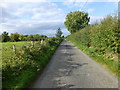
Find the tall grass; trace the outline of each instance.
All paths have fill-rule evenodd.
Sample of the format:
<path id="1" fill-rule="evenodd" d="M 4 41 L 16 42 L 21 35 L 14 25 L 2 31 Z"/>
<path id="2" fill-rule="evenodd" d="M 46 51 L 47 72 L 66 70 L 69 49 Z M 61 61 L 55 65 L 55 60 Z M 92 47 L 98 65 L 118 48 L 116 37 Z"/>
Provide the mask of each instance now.
<path id="1" fill-rule="evenodd" d="M 106 16 L 106 18 L 102 20 L 100 24 L 97 24 L 85 27 L 85 28 L 67 37 L 67 40 L 73 43 L 78 47 L 88 54 L 90 56 L 100 63 L 106 67 L 115 74 L 118 75 L 118 54 L 119 50 L 118 52 L 118 47 L 120 43 L 119 36 L 120 38 L 120 33 L 119 35 L 120 29 L 118 27 L 118 22 L 117 17 L 108 16 L 107 18 Z"/>

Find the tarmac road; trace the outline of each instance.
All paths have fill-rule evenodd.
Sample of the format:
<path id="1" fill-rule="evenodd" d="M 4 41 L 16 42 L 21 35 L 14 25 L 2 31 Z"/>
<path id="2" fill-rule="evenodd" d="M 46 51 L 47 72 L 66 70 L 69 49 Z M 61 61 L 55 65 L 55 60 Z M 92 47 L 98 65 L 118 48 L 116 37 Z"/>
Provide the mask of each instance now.
<path id="1" fill-rule="evenodd" d="M 80 50 L 70 43 L 68 41 L 64 40 L 58 48 L 53 56 L 51 60 L 42 74 L 43 75 L 40 75 L 32 87 L 33 88 L 118 88 L 118 79 L 105 69 L 100 65 L 91 59 L 85 54 Z"/>

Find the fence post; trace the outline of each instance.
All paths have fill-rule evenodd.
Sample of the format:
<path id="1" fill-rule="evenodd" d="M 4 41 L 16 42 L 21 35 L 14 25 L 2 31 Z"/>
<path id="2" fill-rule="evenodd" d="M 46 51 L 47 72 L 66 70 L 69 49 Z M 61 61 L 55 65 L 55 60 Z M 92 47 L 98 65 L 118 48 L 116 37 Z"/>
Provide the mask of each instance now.
<path id="1" fill-rule="evenodd" d="M 13 51 L 16 56 L 16 47 L 13 43 Z"/>
<path id="2" fill-rule="evenodd" d="M 31 44 L 34 48 L 34 41 L 31 41 Z"/>

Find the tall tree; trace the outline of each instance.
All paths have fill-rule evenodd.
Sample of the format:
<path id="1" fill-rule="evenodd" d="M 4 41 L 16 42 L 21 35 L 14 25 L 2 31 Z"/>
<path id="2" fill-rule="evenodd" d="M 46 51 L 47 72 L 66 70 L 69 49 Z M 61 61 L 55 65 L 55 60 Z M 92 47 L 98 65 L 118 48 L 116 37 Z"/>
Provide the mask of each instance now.
<path id="1" fill-rule="evenodd" d="M 56 37 L 60 38 L 63 33 L 62 32 L 60 28 L 59 27 L 56 33 Z"/>
<path id="2" fill-rule="evenodd" d="M 33 34 L 34 41 L 39 41 L 40 39 L 40 35 L 39 34 L 35 34 L 34 36 Z"/>
<path id="3" fill-rule="evenodd" d="M 78 11 L 75 11 L 73 12 L 68 13 L 67 17 L 66 15 L 66 19 L 64 23 L 70 33 L 73 33 L 83 28 L 88 25 L 90 18 L 88 17 L 88 13 L 86 13 Z"/>
<path id="4" fill-rule="evenodd" d="M 11 39 L 11 41 L 19 41 L 19 36 L 21 36 L 17 33 L 11 33 L 10 37 Z"/>
<path id="5" fill-rule="evenodd" d="M 34 41 L 34 39 L 33 35 L 28 35 L 27 38 L 28 41 Z"/>
<path id="6" fill-rule="evenodd" d="M 23 35 L 19 35 L 19 40 L 21 41 L 25 41 L 24 37 L 26 36 Z"/>
<path id="7" fill-rule="evenodd" d="M 7 32 L 3 32 L 1 36 L 2 36 L 2 42 L 6 42 L 10 40 L 10 39 Z"/>

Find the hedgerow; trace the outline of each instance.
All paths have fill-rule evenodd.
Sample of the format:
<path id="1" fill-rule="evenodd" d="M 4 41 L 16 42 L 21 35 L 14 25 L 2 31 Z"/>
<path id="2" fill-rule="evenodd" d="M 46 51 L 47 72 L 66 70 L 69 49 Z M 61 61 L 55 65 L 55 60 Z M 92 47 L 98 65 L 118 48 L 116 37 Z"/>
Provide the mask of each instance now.
<path id="1" fill-rule="evenodd" d="M 3 46 L 2 51 L 3 52 L 2 55 L 3 56 L 2 63 L 2 84 L 3 88 L 24 88 L 29 86 L 31 81 L 34 80 L 38 73 L 40 73 L 44 68 L 47 63 L 57 47 L 60 43 L 62 40 L 63 39 L 59 39 L 53 38 L 55 39 L 47 39 L 43 41 L 32 41 L 19 47 L 19 49 L 16 45 L 16 51 L 14 51 L 11 44 L 6 47 Z M 14 42 L 15 46 L 18 42 Z M 11 43 L 13 42 L 8 42 Z M 9 54 L 11 55 L 8 55 Z"/>
<path id="2" fill-rule="evenodd" d="M 92 55 L 93 53 L 99 55 L 100 55 L 107 59 L 111 59 L 113 61 L 118 63 L 118 54 L 119 50 L 118 50 L 120 42 L 119 38 L 120 36 L 120 28 L 118 28 L 118 21 L 117 17 L 109 16 L 108 16 L 102 20 L 100 24 L 97 24 L 88 26 L 81 30 L 73 34 L 68 36 L 67 39 L 68 40 L 74 43 L 77 43 L 78 45 L 82 45 L 87 48 L 89 49 L 89 53 Z M 108 62 L 104 60 L 102 62 L 107 64 L 109 64 L 105 62 Z M 116 64 L 115 64 L 115 65 L 119 66 Z M 118 72 L 117 70 L 115 71 Z M 91 51 L 92 49 L 92 53 Z M 114 65 L 112 66 L 114 67 Z M 115 68 L 116 69 L 118 68 Z"/>

